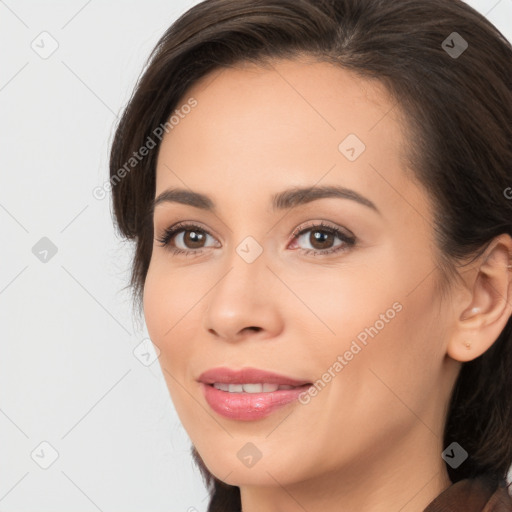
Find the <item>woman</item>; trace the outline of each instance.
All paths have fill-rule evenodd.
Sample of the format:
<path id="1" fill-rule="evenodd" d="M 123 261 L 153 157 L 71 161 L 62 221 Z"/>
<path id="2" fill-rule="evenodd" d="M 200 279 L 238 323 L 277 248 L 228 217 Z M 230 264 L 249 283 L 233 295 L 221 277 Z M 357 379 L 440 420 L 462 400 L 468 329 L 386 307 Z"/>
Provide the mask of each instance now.
<path id="1" fill-rule="evenodd" d="M 168 29 L 157 45 L 121 119 L 113 141 L 110 166 L 114 214 L 120 234 L 136 242 L 131 283 L 153 342 L 160 349 L 160 363 L 174 406 L 192 442 L 192 452 L 211 494 L 208 511 L 398 511 L 511 511 L 512 505 L 505 479 L 512 460 L 512 329 L 511 325 L 512 191 L 512 47 L 494 26 L 463 2 L 438 0 L 207 0 L 189 10 Z"/>

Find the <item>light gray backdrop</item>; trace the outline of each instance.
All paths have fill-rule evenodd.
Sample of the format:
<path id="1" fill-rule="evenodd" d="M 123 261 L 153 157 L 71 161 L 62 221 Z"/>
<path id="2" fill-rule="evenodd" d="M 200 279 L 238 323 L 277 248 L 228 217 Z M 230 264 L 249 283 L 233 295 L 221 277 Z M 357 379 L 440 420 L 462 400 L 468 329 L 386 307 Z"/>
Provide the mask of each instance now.
<path id="1" fill-rule="evenodd" d="M 111 221 L 109 197 L 93 191 L 108 179 L 108 151 L 116 118 L 127 101 L 147 55 L 168 26 L 197 1 L 173 0 L 122 1 L 118 0 L 24 1 L 0 0 L 0 184 L 0 334 L 0 512 L 82 511 L 206 511 L 207 493 L 189 455 L 190 443 L 173 408 L 161 371 L 147 342 L 147 329 L 134 321 L 126 285 L 132 248 L 116 238 Z M 512 0 L 474 0 L 469 3 L 488 17 L 507 37 L 512 40 Z"/>

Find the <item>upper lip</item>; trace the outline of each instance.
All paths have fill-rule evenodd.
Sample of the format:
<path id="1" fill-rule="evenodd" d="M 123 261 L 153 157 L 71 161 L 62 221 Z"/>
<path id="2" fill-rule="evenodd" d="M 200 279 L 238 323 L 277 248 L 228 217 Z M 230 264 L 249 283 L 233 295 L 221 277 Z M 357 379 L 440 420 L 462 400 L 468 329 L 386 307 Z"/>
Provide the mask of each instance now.
<path id="1" fill-rule="evenodd" d="M 219 383 L 235 384 L 258 383 L 265 383 L 282 385 L 299 386 L 307 384 L 311 384 L 311 382 L 306 380 L 300 380 L 268 371 L 249 367 L 236 370 L 225 367 L 217 367 L 205 371 L 199 376 L 198 381 L 208 384 Z"/>

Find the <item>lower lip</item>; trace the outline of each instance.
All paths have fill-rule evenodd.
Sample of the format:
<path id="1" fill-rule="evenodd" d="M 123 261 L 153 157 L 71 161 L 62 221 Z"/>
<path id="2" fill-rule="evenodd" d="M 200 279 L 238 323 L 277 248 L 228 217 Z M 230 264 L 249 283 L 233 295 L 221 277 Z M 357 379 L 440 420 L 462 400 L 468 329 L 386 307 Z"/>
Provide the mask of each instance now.
<path id="1" fill-rule="evenodd" d="M 252 421 L 264 418 L 276 410 L 288 404 L 297 400 L 300 394 L 307 390 L 310 385 L 301 386 L 293 389 L 261 393 L 232 393 L 220 390 L 209 384 L 201 383 L 206 401 L 214 411 L 221 415 L 230 419 L 245 421 Z"/>

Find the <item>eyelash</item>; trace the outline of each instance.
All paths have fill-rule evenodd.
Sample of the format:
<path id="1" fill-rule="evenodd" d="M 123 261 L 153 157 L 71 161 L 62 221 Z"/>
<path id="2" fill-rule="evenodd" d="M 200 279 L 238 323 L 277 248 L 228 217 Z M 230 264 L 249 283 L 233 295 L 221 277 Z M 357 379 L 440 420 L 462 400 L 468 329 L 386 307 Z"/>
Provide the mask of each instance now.
<path id="1" fill-rule="evenodd" d="M 309 231 L 321 231 L 333 235 L 341 240 L 343 244 L 326 250 L 306 249 L 297 249 L 304 254 L 316 256 L 320 255 L 323 256 L 334 253 L 343 252 L 353 247 L 356 243 L 356 238 L 343 233 L 340 229 L 320 222 L 321 223 L 313 223 L 307 226 L 298 228 L 292 233 L 292 240 L 297 240 L 300 236 Z M 175 255 L 182 254 L 187 255 L 194 254 L 199 255 L 205 248 L 185 250 L 170 246 L 169 243 L 171 239 L 182 231 L 198 231 L 207 234 L 213 238 L 213 235 L 207 230 L 198 225 L 190 223 L 181 223 L 166 229 L 161 237 L 156 239 L 160 244 L 160 247 L 165 247 Z"/>

